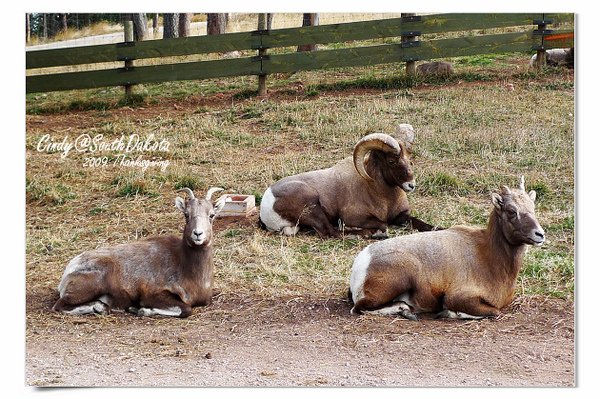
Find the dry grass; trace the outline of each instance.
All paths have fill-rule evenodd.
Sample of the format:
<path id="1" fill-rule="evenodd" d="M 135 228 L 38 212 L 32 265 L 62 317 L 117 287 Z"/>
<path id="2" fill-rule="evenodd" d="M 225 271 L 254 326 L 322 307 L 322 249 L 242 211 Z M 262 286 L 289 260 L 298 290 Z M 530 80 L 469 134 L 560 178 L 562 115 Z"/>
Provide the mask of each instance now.
<path id="1" fill-rule="evenodd" d="M 26 46 L 30 46 L 45 43 L 56 42 L 75 39 L 94 36 L 101 35 L 123 31 L 123 26 L 119 24 L 113 24 L 105 21 L 101 21 L 78 29 L 70 27 L 65 31 L 60 32 L 51 38 L 45 40 L 41 39 L 36 36 L 32 36 L 30 42 L 29 41 Z"/>
<path id="2" fill-rule="evenodd" d="M 67 261 L 83 250 L 128 241 L 155 234 L 179 234 L 184 221 L 173 205 L 176 187 L 191 185 L 201 193 L 211 186 L 222 186 L 229 192 L 255 194 L 259 200 L 266 187 L 283 176 L 328 166 L 349 155 L 357 139 L 372 131 L 391 131 L 397 123 L 408 122 L 416 128 L 415 166 L 418 189 L 410 198 L 415 215 L 442 227 L 460 223 L 484 224 L 489 210 L 489 193 L 503 184 L 515 187 L 521 173 L 539 195 L 538 218 L 548 233 L 548 244 L 528 251 L 517 292 L 522 295 L 574 296 L 574 97 L 572 73 L 566 71 L 515 79 L 506 69 L 498 69 L 496 81 L 452 84 L 448 86 L 421 85 L 410 89 L 362 89 L 322 91 L 310 96 L 303 92 L 290 93 L 289 88 L 265 100 L 253 98 L 217 101 L 223 94 L 214 95 L 214 101 L 197 94 L 178 100 L 179 108 L 159 97 L 156 104 L 146 104 L 139 108 L 27 116 L 27 194 L 26 245 L 28 294 L 53 292 Z M 369 242 L 361 239 L 323 240 L 309 233 L 291 239 L 258 230 L 255 217 L 237 224 L 220 219 L 216 223 L 216 287 L 224 293 L 261 298 L 345 298 L 352 259 Z M 83 168 L 84 154 L 72 153 L 62 160 L 59 153 L 37 152 L 37 142 L 46 133 L 58 141 L 67 136 L 72 140 L 82 134 L 103 134 L 107 141 L 135 133 L 144 136 L 151 134 L 170 142 L 169 153 L 143 153 L 144 158 L 161 157 L 171 161 L 165 173 L 154 167 L 143 171 L 117 166 Z M 296 74 L 295 79 L 306 84 L 339 77 L 339 73 L 351 74 L 350 70 Z M 117 152 L 107 151 L 100 154 L 113 161 Z M 391 236 L 409 233 L 401 229 L 391 229 Z M 506 90 L 507 78 L 515 84 L 515 91 Z M 30 98 L 28 108 L 37 100 Z"/>

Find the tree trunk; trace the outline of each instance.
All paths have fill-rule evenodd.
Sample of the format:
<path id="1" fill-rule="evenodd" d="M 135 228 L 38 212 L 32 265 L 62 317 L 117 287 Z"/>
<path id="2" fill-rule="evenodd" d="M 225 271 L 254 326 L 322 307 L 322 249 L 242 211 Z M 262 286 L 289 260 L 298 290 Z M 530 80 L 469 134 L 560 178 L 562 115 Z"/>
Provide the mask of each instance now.
<path id="1" fill-rule="evenodd" d="M 302 27 L 311 26 L 319 26 L 319 18 L 317 13 L 303 13 L 303 20 Z M 297 52 L 310 51 L 317 51 L 317 44 L 304 44 L 299 46 Z"/>
<path id="2" fill-rule="evenodd" d="M 67 18 L 67 14 L 65 13 L 63 14 L 61 14 L 61 20 L 62 24 L 61 29 L 62 32 L 66 32 L 68 27 Z"/>
<path id="3" fill-rule="evenodd" d="M 30 14 L 28 13 L 26 13 L 26 43 L 29 43 L 31 39 L 31 29 L 30 18 Z"/>
<path id="4" fill-rule="evenodd" d="M 180 13 L 179 16 L 179 37 L 186 37 L 190 36 L 190 25 L 193 14 L 194 13 Z"/>
<path id="5" fill-rule="evenodd" d="M 154 13 L 153 16 L 153 20 L 152 24 L 153 32 L 156 33 L 157 33 L 158 25 L 159 14 L 158 13 Z"/>
<path id="6" fill-rule="evenodd" d="M 179 13 L 164 13 L 163 16 L 163 39 L 172 38 L 177 38 L 179 32 L 178 28 L 179 22 Z"/>
<path id="7" fill-rule="evenodd" d="M 45 41 L 48 37 L 48 14 L 44 13 L 43 16 L 43 20 L 42 25 L 43 23 L 42 32 L 42 36 Z"/>
<path id="8" fill-rule="evenodd" d="M 134 13 L 130 15 L 133 22 L 134 32 L 134 41 L 142 41 L 148 39 L 148 24 L 147 17 L 145 13 Z"/>
<path id="9" fill-rule="evenodd" d="M 226 32 L 227 22 L 228 18 L 226 13 L 207 13 L 207 35 L 215 35 L 222 34 Z"/>

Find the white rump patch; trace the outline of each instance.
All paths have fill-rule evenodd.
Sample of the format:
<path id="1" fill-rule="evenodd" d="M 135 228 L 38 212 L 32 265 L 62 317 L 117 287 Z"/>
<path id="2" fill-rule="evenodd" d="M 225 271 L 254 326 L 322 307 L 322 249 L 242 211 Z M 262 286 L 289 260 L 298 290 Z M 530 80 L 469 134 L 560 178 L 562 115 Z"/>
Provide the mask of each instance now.
<path id="1" fill-rule="evenodd" d="M 299 231 L 299 227 L 292 223 L 282 218 L 273 208 L 276 199 L 272 192 L 270 186 L 265 192 L 262 198 L 260 206 L 260 219 L 265 225 L 268 230 L 274 232 L 281 232 L 286 235 L 294 235 Z"/>
<path id="2" fill-rule="evenodd" d="M 152 316 L 156 315 L 167 316 L 171 316 L 175 317 L 180 316 L 182 312 L 180 307 L 175 306 L 164 309 L 156 308 L 142 308 L 138 309 L 137 314 L 140 316 Z"/>
<path id="3" fill-rule="evenodd" d="M 82 267 L 81 260 L 83 253 L 77 256 L 70 261 L 66 267 L 64 271 L 60 282 L 58 286 L 58 290 L 61 298 L 64 294 L 64 292 L 67 276 L 76 271 Z"/>
<path id="4" fill-rule="evenodd" d="M 371 259 L 370 248 L 370 244 L 360 252 L 356 257 L 353 263 L 351 272 L 350 281 L 350 288 L 352 295 L 353 302 L 355 303 L 359 300 L 364 297 L 364 285 L 368 269 Z"/>

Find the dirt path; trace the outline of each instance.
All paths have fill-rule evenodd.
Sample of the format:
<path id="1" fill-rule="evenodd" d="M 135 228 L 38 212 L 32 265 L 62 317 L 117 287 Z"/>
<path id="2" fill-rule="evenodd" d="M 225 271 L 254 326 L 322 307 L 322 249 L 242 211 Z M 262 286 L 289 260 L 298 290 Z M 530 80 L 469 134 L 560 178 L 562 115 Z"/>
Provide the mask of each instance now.
<path id="1" fill-rule="evenodd" d="M 530 298 L 525 301 L 518 299 L 499 319 L 467 322 L 424 319 L 418 322 L 370 316 L 351 317 L 347 301 L 303 298 L 262 301 L 221 294 L 209 308 L 197 308 L 189 319 L 140 318 L 117 313 L 106 317 L 63 316 L 48 311 L 53 296 L 45 292 L 38 298 L 29 297 L 28 304 L 35 309 L 28 312 L 26 381 L 31 386 L 203 386 L 220 387 L 317 386 L 338 387 L 361 386 L 574 386 L 574 326 L 572 302 L 558 299 Z"/>

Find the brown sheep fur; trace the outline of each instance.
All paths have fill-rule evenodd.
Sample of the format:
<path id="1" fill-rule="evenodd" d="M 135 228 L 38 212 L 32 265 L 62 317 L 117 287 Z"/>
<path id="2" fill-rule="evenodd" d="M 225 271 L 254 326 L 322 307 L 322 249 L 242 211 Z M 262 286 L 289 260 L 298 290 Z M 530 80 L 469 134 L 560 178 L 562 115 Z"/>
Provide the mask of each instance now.
<path id="1" fill-rule="evenodd" d="M 544 240 L 544 232 L 536 219 L 534 209 L 535 191 L 525 192 L 523 180 L 518 190 L 511 190 L 504 186 L 499 193 L 492 193 L 493 208 L 490 214 L 487 228 L 456 226 L 440 231 L 435 231 L 396 237 L 372 244 L 359 253 L 353 264 L 350 282 L 350 293 L 354 306 L 351 313 L 373 312 L 379 314 L 399 314 L 410 319 L 416 319 L 416 314 L 435 312 L 439 317 L 462 318 L 477 318 L 495 316 L 512 301 L 517 276 L 520 270 L 527 245 L 541 245 Z"/>

